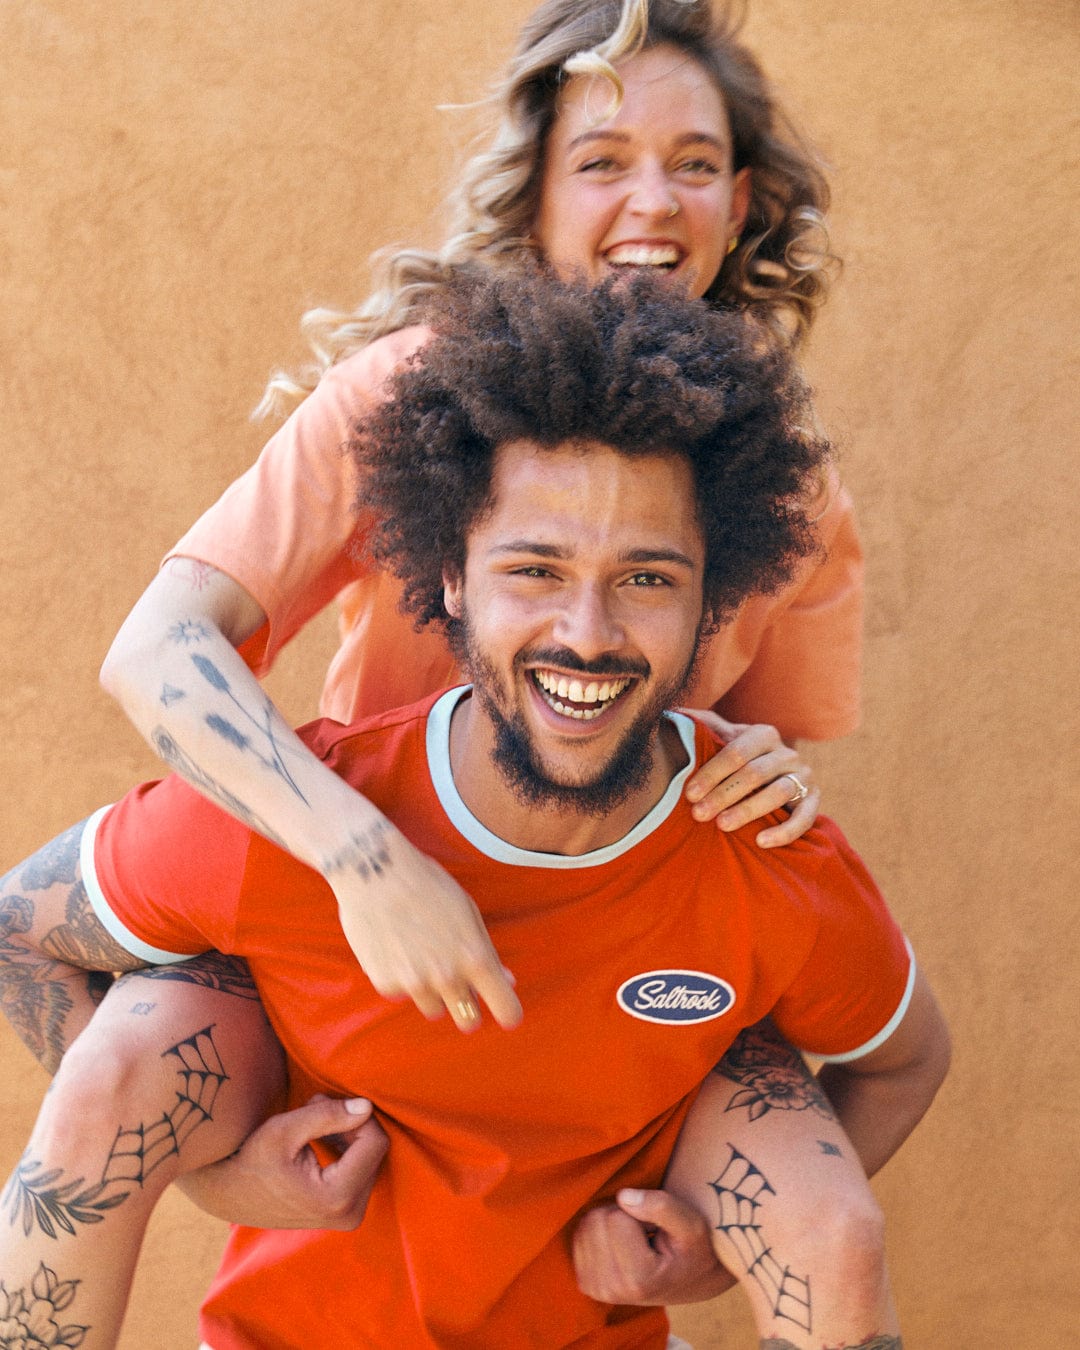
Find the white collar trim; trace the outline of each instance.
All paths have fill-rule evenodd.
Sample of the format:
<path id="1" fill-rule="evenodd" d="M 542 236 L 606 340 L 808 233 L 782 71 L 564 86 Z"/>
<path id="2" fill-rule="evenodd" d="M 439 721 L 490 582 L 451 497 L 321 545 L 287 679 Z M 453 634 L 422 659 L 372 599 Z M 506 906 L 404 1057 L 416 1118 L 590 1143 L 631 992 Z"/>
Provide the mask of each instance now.
<path id="1" fill-rule="evenodd" d="M 526 850 L 514 846 L 487 829 L 468 809 L 459 794 L 452 777 L 449 748 L 450 725 L 454 709 L 472 686 L 463 686 L 448 691 L 438 699 L 429 713 L 426 732 L 426 747 L 429 769 L 439 801 L 454 827 L 481 852 L 496 861 L 512 865 L 556 869 L 582 868 L 603 865 L 629 851 L 666 821 L 679 801 L 684 783 L 695 767 L 694 722 L 684 714 L 671 712 L 663 714 L 675 725 L 688 759 L 687 765 L 674 776 L 663 795 L 643 819 L 616 843 L 579 855 L 564 855 Z"/>

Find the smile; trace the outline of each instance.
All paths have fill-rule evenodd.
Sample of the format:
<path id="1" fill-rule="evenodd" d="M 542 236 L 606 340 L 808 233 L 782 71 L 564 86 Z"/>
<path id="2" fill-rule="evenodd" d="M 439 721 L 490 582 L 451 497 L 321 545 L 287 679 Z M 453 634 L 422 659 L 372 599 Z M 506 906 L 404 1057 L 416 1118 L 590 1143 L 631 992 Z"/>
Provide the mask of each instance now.
<path id="1" fill-rule="evenodd" d="M 631 678 L 625 677 L 600 681 L 590 680 L 586 682 L 547 670 L 540 669 L 532 671 L 532 677 L 544 700 L 551 709 L 560 715 L 577 720 L 590 720 L 599 716 L 617 700 L 633 682 Z"/>
<path id="2" fill-rule="evenodd" d="M 606 252 L 604 256 L 607 263 L 615 267 L 645 267 L 671 270 L 678 266 L 682 260 L 682 251 L 673 243 L 626 243 L 616 245 Z"/>

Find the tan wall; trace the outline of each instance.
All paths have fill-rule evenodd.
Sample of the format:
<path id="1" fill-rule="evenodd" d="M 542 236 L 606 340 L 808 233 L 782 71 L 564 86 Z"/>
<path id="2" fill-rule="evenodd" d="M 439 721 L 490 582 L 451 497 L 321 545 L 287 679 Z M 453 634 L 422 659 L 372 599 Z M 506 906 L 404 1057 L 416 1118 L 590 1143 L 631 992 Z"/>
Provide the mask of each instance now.
<path id="1" fill-rule="evenodd" d="M 1078 10 L 1069 0 L 751 0 L 751 37 L 836 166 L 835 236 L 848 268 L 809 359 L 829 423 L 840 433 L 872 558 L 865 728 L 818 755 L 829 807 L 866 854 L 940 990 L 956 1037 L 955 1070 L 931 1118 L 880 1180 L 909 1345 L 936 1350 L 1077 1345 L 1079 1286 L 1076 875 L 1066 846 L 1076 821 L 1076 654 L 1066 614 L 1077 607 L 1075 458 L 1069 424 L 1077 381 Z M 467 120 L 433 105 L 470 96 L 500 59 L 527 0 L 303 0 L 166 5 L 157 0 L 8 0 L 0 9 L 0 160 L 4 491 L 0 495 L 0 739 L 3 743 L 0 870 L 153 768 L 153 760 L 96 686 L 96 670 L 111 635 L 167 545 L 257 451 L 261 433 L 244 420 L 272 363 L 298 357 L 295 320 L 309 302 L 359 297 L 368 250 L 394 240 L 432 239 L 450 151 Z M 197 1291 L 212 1267 L 219 1228 L 170 1196 L 147 1248 L 124 1348 L 190 1346 Z M 4 1028 L 0 1040 L 4 1095 L 0 1171 L 16 1159 L 46 1078 Z M 332 632 L 325 623 L 273 685 L 295 718 L 310 715 Z M 700 1347 L 749 1343 L 735 1299 L 679 1318 Z"/>

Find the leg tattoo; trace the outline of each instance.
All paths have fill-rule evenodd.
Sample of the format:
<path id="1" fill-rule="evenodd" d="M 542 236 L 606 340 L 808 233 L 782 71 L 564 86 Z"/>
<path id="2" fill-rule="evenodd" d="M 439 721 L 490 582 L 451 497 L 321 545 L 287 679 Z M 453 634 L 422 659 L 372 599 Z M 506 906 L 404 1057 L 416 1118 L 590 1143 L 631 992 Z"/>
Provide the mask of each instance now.
<path id="1" fill-rule="evenodd" d="M 762 1237 L 758 1216 L 763 1196 L 775 1195 L 775 1191 L 761 1171 L 729 1143 L 729 1161 L 718 1179 L 710 1183 L 718 1201 L 719 1219 L 715 1227 L 727 1237 L 737 1251 L 746 1271 L 755 1281 L 768 1301 L 773 1315 L 794 1323 L 807 1332 L 811 1331 L 811 1304 L 809 1280 L 792 1274 L 789 1268 L 780 1263 Z"/>
<path id="2" fill-rule="evenodd" d="M 6 1350 L 35 1350 L 39 1347 L 78 1347 L 82 1344 L 90 1327 L 74 1323 L 61 1324 L 56 1316 L 73 1304 L 80 1280 L 60 1281 L 53 1270 L 41 1263 L 28 1289 L 9 1290 L 0 1279 L 0 1346 Z"/>
<path id="3" fill-rule="evenodd" d="M 29 1236 L 35 1224 L 47 1236 L 56 1238 L 60 1231 L 75 1235 L 77 1224 L 95 1224 L 132 1194 L 167 1158 L 178 1155 L 185 1141 L 200 1124 L 211 1120 L 217 1093 L 228 1078 L 213 1040 L 213 1026 L 208 1026 L 166 1050 L 161 1058 L 175 1060 L 180 1082 L 172 1108 L 157 1120 L 130 1128 L 119 1126 L 99 1181 L 88 1185 L 82 1176 L 66 1182 L 60 1169 L 46 1169 L 42 1162 L 24 1154 L 0 1198 L 0 1208 L 7 1209 L 12 1227 L 21 1219 L 24 1235 Z"/>
<path id="4" fill-rule="evenodd" d="M 725 1110 L 748 1108 L 749 1120 L 755 1120 L 772 1110 L 809 1110 L 826 1119 L 835 1120 L 835 1115 L 827 1097 L 799 1054 L 775 1030 L 767 1020 L 742 1031 L 714 1071 L 743 1086 L 743 1090 L 733 1095 Z"/>

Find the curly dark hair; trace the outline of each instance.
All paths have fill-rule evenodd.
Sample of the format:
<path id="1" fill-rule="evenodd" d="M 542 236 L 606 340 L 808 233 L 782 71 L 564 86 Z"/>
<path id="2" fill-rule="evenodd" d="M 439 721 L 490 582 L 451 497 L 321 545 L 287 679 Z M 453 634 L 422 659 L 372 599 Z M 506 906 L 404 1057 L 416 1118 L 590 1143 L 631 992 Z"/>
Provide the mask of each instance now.
<path id="1" fill-rule="evenodd" d="M 356 425 L 350 446 L 363 480 L 357 506 L 375 517 L 369 552 L 404 582 L 403 610 L 416 615 L 417 627 L 436 621 L 453 637 L 455 626 L 443 607 L 443 574 L 463 572 L 469 531 L 488 506 L 495 451 L 519 438 L 547 447 L 595 442 L 631 456 L 670 453 L 686 457 L 692 467 L 705 546 L 704 632 L 716 628 L 751 594 L 771 593 L 790 581 L 796 563 L 819 548 L 806 507 L 817 490 L 830 447 L 815 431 L 807 390 L 789 355 L 744 315 L 685 298 L 654 278 L 613 279 L 594 289 L 559 281 L 545 271 L 499 276 L 478 268 L 448 287 L 433 318 L 435 335 L 389 383 L 390 398 Z"/>

